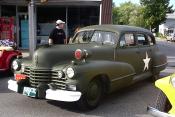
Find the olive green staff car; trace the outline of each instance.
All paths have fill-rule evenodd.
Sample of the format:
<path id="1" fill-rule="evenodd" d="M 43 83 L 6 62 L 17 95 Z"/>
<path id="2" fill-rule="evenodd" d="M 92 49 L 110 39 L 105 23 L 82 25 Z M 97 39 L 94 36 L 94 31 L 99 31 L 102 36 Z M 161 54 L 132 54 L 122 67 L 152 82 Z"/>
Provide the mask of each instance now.
<path id="1" fill-rule="evenodd" d="M 69 102 L 75 102 L 81 107 L 87 109 L 92 109 L 97 107 L 104 95 L 126 86 L 133 84 L 137 81 L 142 80 L 146 78 L 157 78 L 160 71 L 165 69 L 167 62 L 166 56 L 160 52 L 156 44 L 155 39 L 152 33 L 148 30 L 142 28 L 130 26 L 120 25 L 96 25 L 83 28 L 78 32 L 75 35 L 69 44 L 65 45 L 44 45 L 38 48 L 35 52 L 33 56 L 32 60 L 18 59 L 12 63 L 15 71 L 15 79 L 8 80 L 8 87 L 9 89 L 27 96 L 32 97 Z"/>

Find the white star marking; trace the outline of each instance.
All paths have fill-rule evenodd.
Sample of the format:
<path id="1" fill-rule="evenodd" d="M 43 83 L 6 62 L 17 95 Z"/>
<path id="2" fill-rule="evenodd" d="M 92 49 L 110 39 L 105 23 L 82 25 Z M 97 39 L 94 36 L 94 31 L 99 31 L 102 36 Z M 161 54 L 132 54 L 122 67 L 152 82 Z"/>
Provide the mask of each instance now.
<path id="1" fill-rule="evenodd" d="M 148 71 L 149 67 L 150 58 L 148 58 L 148 53 L 146 51 L 146 58 L 144 59 L 143 60 L 145 64 L 143 72 L 144 71 L 147 69 Z"/>

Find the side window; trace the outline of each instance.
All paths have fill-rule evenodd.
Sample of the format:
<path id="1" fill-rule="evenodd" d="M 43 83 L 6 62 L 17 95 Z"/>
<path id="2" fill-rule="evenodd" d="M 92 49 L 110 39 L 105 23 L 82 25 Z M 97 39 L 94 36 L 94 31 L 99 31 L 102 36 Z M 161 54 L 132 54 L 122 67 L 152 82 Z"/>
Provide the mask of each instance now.
<path id="1" fill-rule="evenodd" d="M 154 45 L 154 42 L 152 38 L 148 35 L 148 40 L 150 45 Z"/>
<path id="2" fill-rule="evenodd" d="M 99 31 L 95 31 L 92 37 L 91 42 L 97 42 L 107 44 L 115 44 L 117 39 L 116 35 L 114 34 L 116 33 L 111 32 Z"/>
<path id="3" fill-rule="evenodd" d="M 134 35 L 131 33 L 126 33 L 128 34 L 124 34 L 121 38 L 119 44 L 121 46 L 135 46 L 136 44 L 135 45 Z"/>
<path id="4" fill-rule="evenodd" d="M 147 39 L 144 34 L 136 34 L 137 40 L 139 45 L 149 45 L 149 43 Z"/>
<path id="5" fill-rule="evenodd" d="M 102 43 L 103 41 L 101 32 L 97 31 L 95 31 L 91 39 L 91 42 L 97 42 Z"/>
<path id="6" fill-rule="evenodd" d="M 116 42 L 116 38 L 115 33 L 109 32 L 105 32 L 104 34 L 104 38 L 103 43 L 105 44 L 109 43 L 107 44 L 115 44 Z"/>

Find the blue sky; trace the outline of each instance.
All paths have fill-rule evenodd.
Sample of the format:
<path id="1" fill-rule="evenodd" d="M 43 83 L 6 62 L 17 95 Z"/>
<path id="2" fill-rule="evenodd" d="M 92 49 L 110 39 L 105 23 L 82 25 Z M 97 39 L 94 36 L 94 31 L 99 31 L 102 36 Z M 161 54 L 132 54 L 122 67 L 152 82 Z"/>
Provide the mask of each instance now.
<path id="1" fill-rule="evenodd" d="M 133 3 L 139 4 L 139 1 L 141 0 L 113 0 L 113 2 L 114 2 L 116 6 L 118 6 L 122 3 L 129 1 L 131 1 Z M 170 0 L 170 5 L 173 5 L 174 10 L 175 8 L 175 0 Z"/>

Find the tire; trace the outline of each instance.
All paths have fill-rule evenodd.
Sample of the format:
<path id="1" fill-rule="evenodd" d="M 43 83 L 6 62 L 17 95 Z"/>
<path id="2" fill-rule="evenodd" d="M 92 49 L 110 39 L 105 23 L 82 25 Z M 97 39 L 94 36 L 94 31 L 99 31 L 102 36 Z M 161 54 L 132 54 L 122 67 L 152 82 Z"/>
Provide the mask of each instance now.
<path id="1" fill-rule="evenodd" d="M 161 111 L 164 111 L 165 109 L 166 102 L 167 98 L 165 94 L 161 91 L 160 91 L 156 100 L 155 108 Z"/>
<path id="2" fill-rule="evenodd" d="M 163 112 L 167 112 L 171 109 L 171 105 L 165 94 L 161 91 L 160 91 L 157 98 L 155 106 L 155 108 Z"/>
<path id="3" fill-rule="evenodd" d="M 104 94 L 104 89 L 102 83 L 99 79 L 94 79 L 96 80 L 93 80 L 89 83 L 86 93 L 82 95 L 82 96 L 78 102 L 77 101 L 78 107 L 82 110 L 91 110 L 97 107 L 99 104 Z"/>
<path id="4" fill-rule="evenodd" d="M 9 71 L 11 74 L 15 74 L 14 73 L 13 65 L 12 64 L 15 59 L 16 61 L 16 58 L 11 58 L 9 65 Z"/>
<path id="5" fill-rule="evenodd" d="M 154 74 L 152 77 L 152 81 L 154 82 L 159 79 L 160 79 L 160 73 L 156 73 L 158 74 Z"/>

